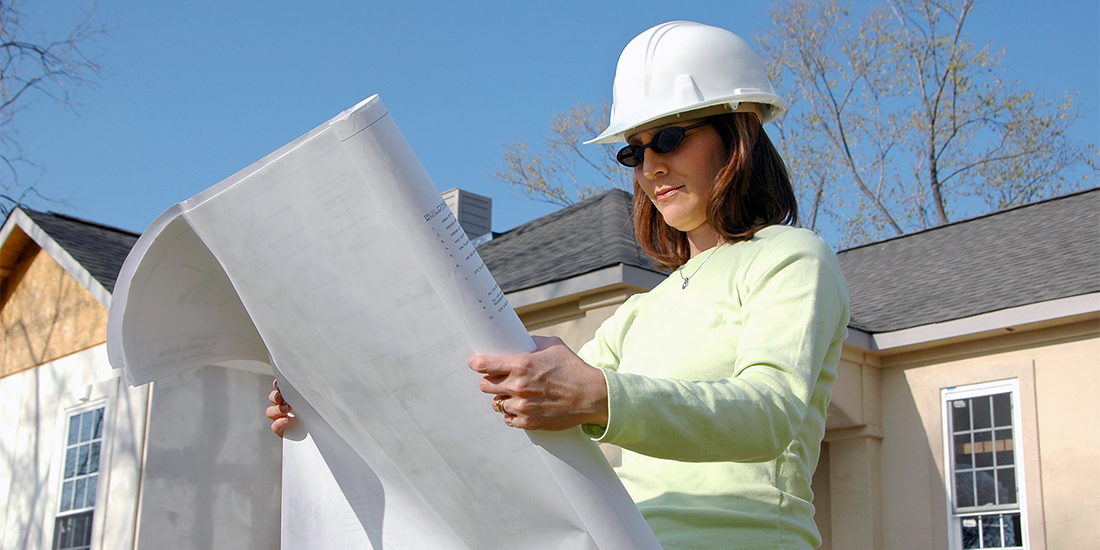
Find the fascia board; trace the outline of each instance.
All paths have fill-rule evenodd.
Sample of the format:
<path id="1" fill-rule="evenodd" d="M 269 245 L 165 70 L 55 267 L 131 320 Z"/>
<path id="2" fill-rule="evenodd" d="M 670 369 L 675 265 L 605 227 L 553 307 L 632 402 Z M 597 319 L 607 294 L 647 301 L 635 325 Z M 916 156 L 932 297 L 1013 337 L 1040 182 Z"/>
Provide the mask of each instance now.
<path id="1" fill-rule="evenodd" d="M 1003 329 L 1090 313 L 1100 312 L 1100 292 L 1034 303 L 954 320 L 880 333 L 870 335 L 871 345 L 870 350 L 885 351 L 920 344 Z"/>
<path id="2" fill-rule="evenodd" d="M 0 233 L 0 243 L 5 242 L 13 230 L 17 226 L 40 247 L 45 251 L 68 273 L 86 289 L 105 307 L 110 308 L 111 295 L 101 283 L 95 279 L 89 271 L 41 228 L 23 211 L 17 208 L 12 212 Z"/>
<path id="3" fill-rule="evenodd" d="M 845 343 L 868 351 L 883 351 L 1040 322 L 1100 311 L 1100 292 L 1030 304 L 954 320 L 880 333 L 873 333 L 851 327 Z M 650 290 L 665 279 L 665 275 L 623 264 L 619 264 L 578 276 L 510 293 L 506 296 L 515 309 L 615 284 L 629 284 Z"/>
<path id="4" fill-rule="evenodd" d="M 844 344 L 851 345 L 864 350 L 872 350 L 873 342 L 873 336 L 871 333 L 849 326 L 848 329 L 848 334 Z"/>
<path id="5" fill-rule="evenodd" d="M 532 305 L 571 295 L 578 294 L 594 289 L 617 284 L 628 284 L 647 289 L 651 289 L 665 279 L 667 275 L 623 264 L 619 264 L 577 276 L 505 294 L 513 309 Z"/>

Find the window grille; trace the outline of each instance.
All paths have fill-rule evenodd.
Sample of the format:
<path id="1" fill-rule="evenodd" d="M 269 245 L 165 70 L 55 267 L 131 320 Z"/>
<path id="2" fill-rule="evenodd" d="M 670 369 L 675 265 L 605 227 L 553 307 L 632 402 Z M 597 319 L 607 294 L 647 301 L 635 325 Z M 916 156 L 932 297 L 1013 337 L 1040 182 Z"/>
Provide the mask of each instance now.
<path id="1" fill-rule="evenodd" d="M 944 393 L 945 432 L 947 455 L 952 538 L 952 547 L 962 549 L 1024 549 L 1024 526 L 1021 503 L 1018 424 L 1016 407 L 1018 390 L 1014 382 L 948 389 Z"/>
<path id="2" fill-rule="evenodd" d="M 104 407 L 76 413 L 69 417 L 64 457 L 62 487 L 60 492 L 58 514 L 56 518 L 53 549 L 58 550 L 89 550 L 92 538 L 92 522 L 98 486 L 103 432 Z"/>

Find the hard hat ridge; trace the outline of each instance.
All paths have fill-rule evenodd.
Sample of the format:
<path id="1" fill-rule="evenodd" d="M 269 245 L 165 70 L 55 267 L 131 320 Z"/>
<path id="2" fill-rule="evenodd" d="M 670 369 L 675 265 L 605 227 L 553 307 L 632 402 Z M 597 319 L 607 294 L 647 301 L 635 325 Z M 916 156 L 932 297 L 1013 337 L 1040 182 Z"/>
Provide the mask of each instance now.
<path id="1" fill-rule="evenodd" d="M 775 92 L 760 60 L 747 42 L 727 30 L 688 21 L 674 21 L 658 25 L 640 34 L 628 43 L 618 62 L 613 89 L 613 101 L 609 126 L 602 134 L 585 143 L 611 143 L 625 140 L 627 136 L 645 126 L 669 117 L 683 116 L 704 109 L 708 111 L 705 116 L 722 112 L 747 111 L 757 113 L 763 123 L 773 120 L 785 111 L 786 104 Z"/>

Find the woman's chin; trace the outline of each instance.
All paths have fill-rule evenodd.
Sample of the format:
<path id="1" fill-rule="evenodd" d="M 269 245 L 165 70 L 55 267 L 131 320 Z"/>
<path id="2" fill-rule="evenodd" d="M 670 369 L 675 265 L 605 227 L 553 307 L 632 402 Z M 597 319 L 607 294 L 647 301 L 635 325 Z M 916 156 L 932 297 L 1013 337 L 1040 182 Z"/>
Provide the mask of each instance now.
<path id="1" fill-rule="evenodd" d="M 671 215 L 663 215 L 662 217 L 667 225 L 683 233 L 690 233 L 705 225 L 705 221 L 701 222 L 690 220 L 685 220 L 683 217 Z"/>

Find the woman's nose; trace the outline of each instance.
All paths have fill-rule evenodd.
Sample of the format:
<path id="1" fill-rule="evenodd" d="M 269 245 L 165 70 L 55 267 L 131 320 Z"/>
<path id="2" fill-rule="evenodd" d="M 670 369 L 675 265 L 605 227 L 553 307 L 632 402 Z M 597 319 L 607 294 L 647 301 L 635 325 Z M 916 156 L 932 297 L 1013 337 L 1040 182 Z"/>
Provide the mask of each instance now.
<path id="1" fill-rule="evenodd" d="M 654 180 L 659 177 L 667 174 L 668 170 L 667 166 L 662 155 L 650 149 L 644 152 L 643 161 L 641 165 L 643 176 L 649 180 Z"/>

